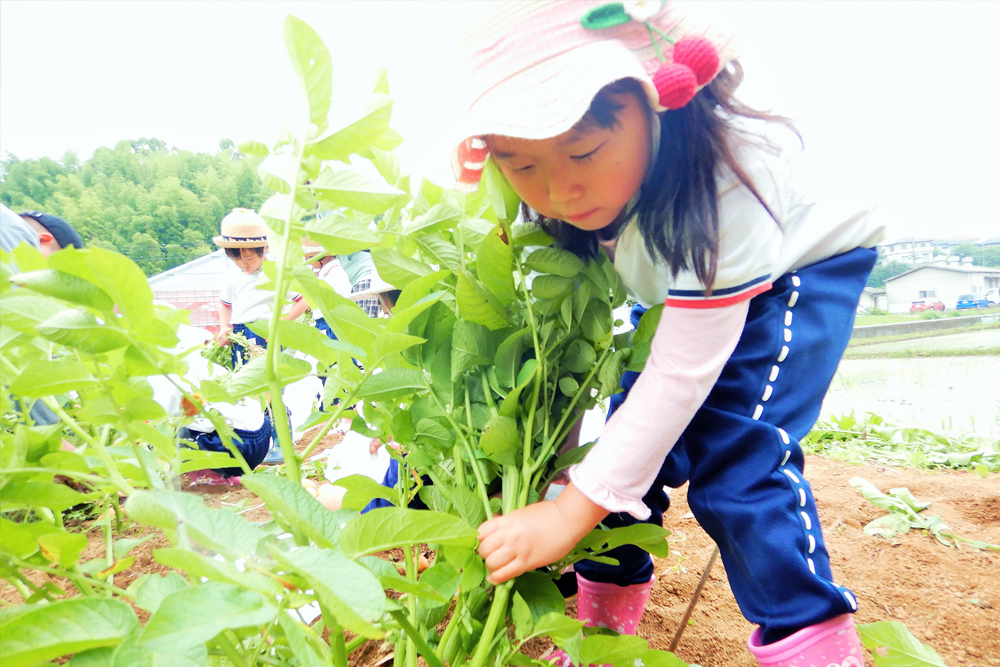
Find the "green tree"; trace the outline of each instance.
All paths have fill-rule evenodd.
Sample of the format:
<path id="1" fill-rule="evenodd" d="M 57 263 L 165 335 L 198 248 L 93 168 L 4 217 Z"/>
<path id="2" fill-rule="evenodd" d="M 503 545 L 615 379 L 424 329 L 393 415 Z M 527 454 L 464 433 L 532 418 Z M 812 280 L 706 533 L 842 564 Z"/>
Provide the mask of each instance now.
<path id="1" fill-rule="evenodd" d="M 893 262 L 883 263 L 875 266 L 868 279 L 867 286 L 875 288 L 884 288 L 886 279 L 893 277 L 910 270 L 912 266 L 903 262 L 891 261 Z"/>
<path id="2" fill-rule="evenodd" d="M 219 221 L 234 207 L 257 209 L 272 194 L 256 173 L 260 158 L 240 153 L 231 139 L 221 139 L 218 153 L 195 153 L 170 147 L 155 137 L 119 141 L 113 148 L 99 147 L 91 158 L 82 162 L 73 151 L 66 151 L 60 162 L 47 158 L 23 160 L 9 153 L 0 163 L 0 201 L 14 210 L 40 209 L 70 220 L 88 245 L 114 249 L 134 257 L 148 275 L 211 252 L 210 238 L 218 233 Z"/>

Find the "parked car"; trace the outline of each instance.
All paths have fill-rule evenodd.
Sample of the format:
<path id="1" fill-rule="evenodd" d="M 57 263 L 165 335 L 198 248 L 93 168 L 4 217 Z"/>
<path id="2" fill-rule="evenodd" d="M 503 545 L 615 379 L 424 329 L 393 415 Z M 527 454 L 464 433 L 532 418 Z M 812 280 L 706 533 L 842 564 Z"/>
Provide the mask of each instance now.
<path id="1" fill-rule="evenodd" d="M 910 312 L 918 312 L 932 310 L 944 311 L 946 309 L 944 304 L 942 301 L 934 299 L 922 299 L 920 300 L 916 300 L 911 303 Z"/>
<path id="2" fill-rule="evenodd" d="M 990 289 L 992 290 L 987 290 L 984 296 L 990 303 L 990 305 L 996 305 L 1000 304 L 1000 289 Z"/>
<path id="3" fill-rule="evenodd" d="M 985 297 L 973 294 L 964 294 L 959 296 L 956 306 L 957 309 L 982 308 L 989 308 L 990 302 Z"/>

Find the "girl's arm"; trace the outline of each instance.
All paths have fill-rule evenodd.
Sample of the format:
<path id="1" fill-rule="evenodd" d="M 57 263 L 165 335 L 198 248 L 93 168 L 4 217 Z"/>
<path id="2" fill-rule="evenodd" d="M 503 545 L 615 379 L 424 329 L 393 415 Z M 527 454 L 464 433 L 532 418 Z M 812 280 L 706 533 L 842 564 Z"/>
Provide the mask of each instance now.
<path id="1" fill-rule="evenodd" d="M 228 333 L 233 329 L 230 323 L 232 314 L 232 306 L 225 303 L 221 303 L 219 310 L 220 330 L 215 339 L 218 344 L 224 347 L 229 345 Z"/>
<path id="2" fill-rule="evenodd" d="M 624 403 L 614 414 L 600 439 L 581 464 L 569 470 L 572 482 L 555 501 L 543 501 L 484 523 L 480 528 L 480 553 L 486 561 L 492 583 L 501 583 L 526 571 L 556 562 L 565 555 L 610 512 L 628 512 L 640 518 L 648 518 L 649 510 L 641 501 L 662 466 L 663 461 L 709 393 L 740 338 L 746 318 L 749 300 L 728 307 L 705 309 L 665 308 L 645 368 Z"/>
<path id="3" fill-rule="evenodd" d="M 650 511 L 642 501 L 667 456 L 711 391 L 740 339 L 750 303 L 748 299 L 734 305 L 711 308 L 664 307 L 646 365 L 625 401 L 608 422 L 600 439 L 581 464 L 570 469 L 570 478 L 581 492 L 593 501 L 613 512 L 626 512 L 640 519 L 648 518 Z"/>
<path id="4" fill-rule="evenodd" d="M 308 303 L 301 297 L 295 301 L 287 313 L 281 317 L 285 320 L 293 321 L 299 318 L 305 311 L 308 307 Z"/>

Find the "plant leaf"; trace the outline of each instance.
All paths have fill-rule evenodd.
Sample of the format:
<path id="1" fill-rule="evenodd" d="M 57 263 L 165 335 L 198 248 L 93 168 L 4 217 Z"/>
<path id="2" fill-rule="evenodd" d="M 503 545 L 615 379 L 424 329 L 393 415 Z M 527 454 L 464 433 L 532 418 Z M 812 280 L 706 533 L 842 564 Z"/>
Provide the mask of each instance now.
<path id="1" fill-rule="evenodd" d="M 28 397 L 40 397 L 61 394 L 72 390 L 81 391 L 97 384 L 96 380 L 85 366 L 77 361 L 67 360 L 56 360 L 33 360 L 10 385 L 10 392 L 16 395 Z"/>
<path id="2" fill-rule="evenodd" d="M 156 612 L 150 619 L 138 643 L 153 650 L 172 651 L 205 643 L 224 630 L 267 624 L 273 620 L 277 612 L 261 594 L 216 581 L 211 581 L 178 591 L 165 597 Z"/>
<path id="3" fill-rule="evenodd" d="M 360 153 L 371 146 L 387 131 L 393 104 L 392 98 L 376 92 L 361 118 L 334 132 L 326 134 L 316 139 L 309 151 L 315 156 L 325 160 L 337 160 L 348 163 L 350 155 Z"/>
<path id="4" fill-rule="evenodd" d="M 348 219 L 339 213 L 305 221 L 304 226 L 309 238 L 318 242 L 329 252 L 335 255 L 348 255 L 361 250 L 367 250 L 378 244 L 378 239 L 372 231 L 365 225 L 355 220 Z"/>
<path id="5" fill-rule="evenodd" d="M 179 524 L 183 523 L 190 536 L 195 539 L 205 547 L 232 557 L 244 556 L 254 552 L 257 544 L 263 534 L 243 517 L 225 509 L 209 509 L 199 496 L 180 492 L 157 490 L 153 491 L 138 491 L 128 498 L 126 509 L 130 518 L 144 524 L 158 527 L 165 530 L 169 535 L 175 534 Z"/>
<path id="6" fill-rule="evenodd" d="M 357 391 L 357 397 L 369 400 L 386 400 L 392 398 L 396 398 L 407 395 L 426 389 L 426 383 L 423 372 L 415 369 L 389 368 L 380 373 L 367 377 Z"/>
<path id="7" fill-rule="evenodd" d="M 393 249 L 372 250 L 372 257 L 380 277 L 395 287 L 402 289 L 418 278 L 432 273 L 432 269 L 425 264 L 404 255 Z"/>
<path id="8" fill-rule="evenodd" d="M 0 624 L 0 653 L 3 657 L 4 667 L 28 667 L 60 657 L 99 647 L 117 646 L 139 627 L 138 617 L 126 603 L 114 599 L 74 598 L 38 606 Z"/>
<path id="9" fill-rule="evenodd" d="M 92 354 L 98 354 L 125 347 L 131 342 L 124 333 L 100 322 L 88 312 L 68 308 L 36 326 L 37 332 L 42 336 L 59 344 Z"/>
<path id="10" fill-rule="evenodd" d="M 464 319 L 483 325 L 492 330 L 497 330 L 509 326 L 509 319 L 506 311 L 498 298 L 489 291 L 466 271 L 459 271 L 456 292 L 460 315 Z"/>
<path id="11" fill-rule="evenodd" d="M 381 584 L 372 572 L 362 565 L 347 558 L 341 551 L 311 547 L 301 547 L 285 552 L 272 545 L 270 549 L 273 557 L 286 568 L 304 577 L 325 607 L 333 613 L 339 623 L 356 634 L 371 638 L 379 638 L 384 634 L 370 623 L 382 617 L 385 608 L 385 595 Z"/>
<path id="12" fill-rule="evenodd" d="M 109 311 L 113 309 L 114 303 L 109 295 L 104 290 L 90 282 L 74 275 L 50 269 L 46 269 L 13 275 L 10 282 L 40 293 L 77 304 L 94 308 L 103 311 Z"/>
<path id="13" fill-rule="evenodd" d="M 348 523 L 344 528 L 340 537 L 341 547 L 350 558 L 398 547 L 422 543 L 429 543 L 474 548 L 477 540 L 475 529 L 456 516 L 427 510 L 414 510 L 406 508 L 380 508 L 362 515 Z"/>
<path id="14" fill-rule="evenodd" d="M 332 77 L 333 69 L 330 53 L 317 33 L 303 21 L 289 14 L 285 20 L 283 28 L 284 41 L 294 70 L 307 100 L 309 108 L 309 121 L 316 126 L 318 133 L 326 130 L 333 89 Z"/>
<path id="15" fill-rule="evenodd" d="M 617 667 L 634 667 L 634 660 L 646 654 L 648 647 L 647 641 L 639 637 L 630 635 L 620 635 L 616 636 L 597 634 L 584 638 L 580 651 L 582 664 L 594 664 L 609 663 Z"/>
<path id="16" fill-rule="evenodd" d="M 510 306 L 514 302 L 516 297 L 513 276 L 513 253 L 510 246 L 503 238 L 504 232 L 501 226 L 497 225 L 483 239 L 478 248 L 476 263 L 479 278 L 483 283 L 499 300 L 504 307 Z"/>
<path id="17" fill-rule="evenodd" d="M 525 262 L 526 267 L 535 271 L 571 278 L 575 277 L 584 270 L 584 262 L 570 251 L 560 248 L 541 248 L 531 253 Z"/>
<path id="18" fill-rule="evenodd" d="M 312 187 L 319 199 L 330 203 L 337 207 L 345 207 L 372 214 L 380 214 L 406 198 L 406 193 L 384 182 L 380 183 L 358 173 L 348 170 L 325 169 L 312 183 Z"/>
<path id="19" fill-rule="evenodd" d="M 945 663 L 938 653 L 915 638 L 903 624 L 895 621 L 884 621 L 858 625 L 857 629 L 865 647 L 872 651 L 872 656 L 877 667 L 944 667 Z"/>

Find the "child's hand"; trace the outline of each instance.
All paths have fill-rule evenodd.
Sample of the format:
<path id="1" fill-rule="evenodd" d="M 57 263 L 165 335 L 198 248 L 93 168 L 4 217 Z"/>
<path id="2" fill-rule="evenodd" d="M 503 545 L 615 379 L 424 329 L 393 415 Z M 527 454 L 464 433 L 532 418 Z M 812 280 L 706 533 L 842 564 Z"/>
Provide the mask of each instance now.
<path id="1" fill-rule="evenodd" d="M 215 342 L 219 345 L 224 347 L 228 346 L 230 342 L 228 338 L 228 334 L 232 331 L 232 327 L 222 327 L 219 332 L 215 337 Z"/>
<path id="2" fill-rule="evenodd" d="M 181 402 L 181 407 L 185 416 L 192 417 L 198 414 L 199 408 L 186 397 L 182 397 Z M 199 404 L 204 405 L 204 401 L 199 393 L 194 393 L 193 397 Z"/>
<path id="3" fill-rule="evenodd" d="M 579 540 L 568 525 L 555 501 L 542 501 L 504 516 L 497 517 L 482 524 L 479 530 L 480 552 L 490 572 L 489 581 L 494 584 L 500 584 L 525 572 L 554 563 L 570 552 Z"/>
<path id="4" fill-rule="evenodd" d="M 502 583 L 527 571 L 552 564 L 567 555 L 583 537 L 607 516 L 609 511 L 589 500 L 571 482 L 555 501 L 543 501 L 518 510 L 509 515 L 494 518 L 482 524 L 479 530 L 480 552 L 490 572 L 489 581 L 494 584 Z"/>

